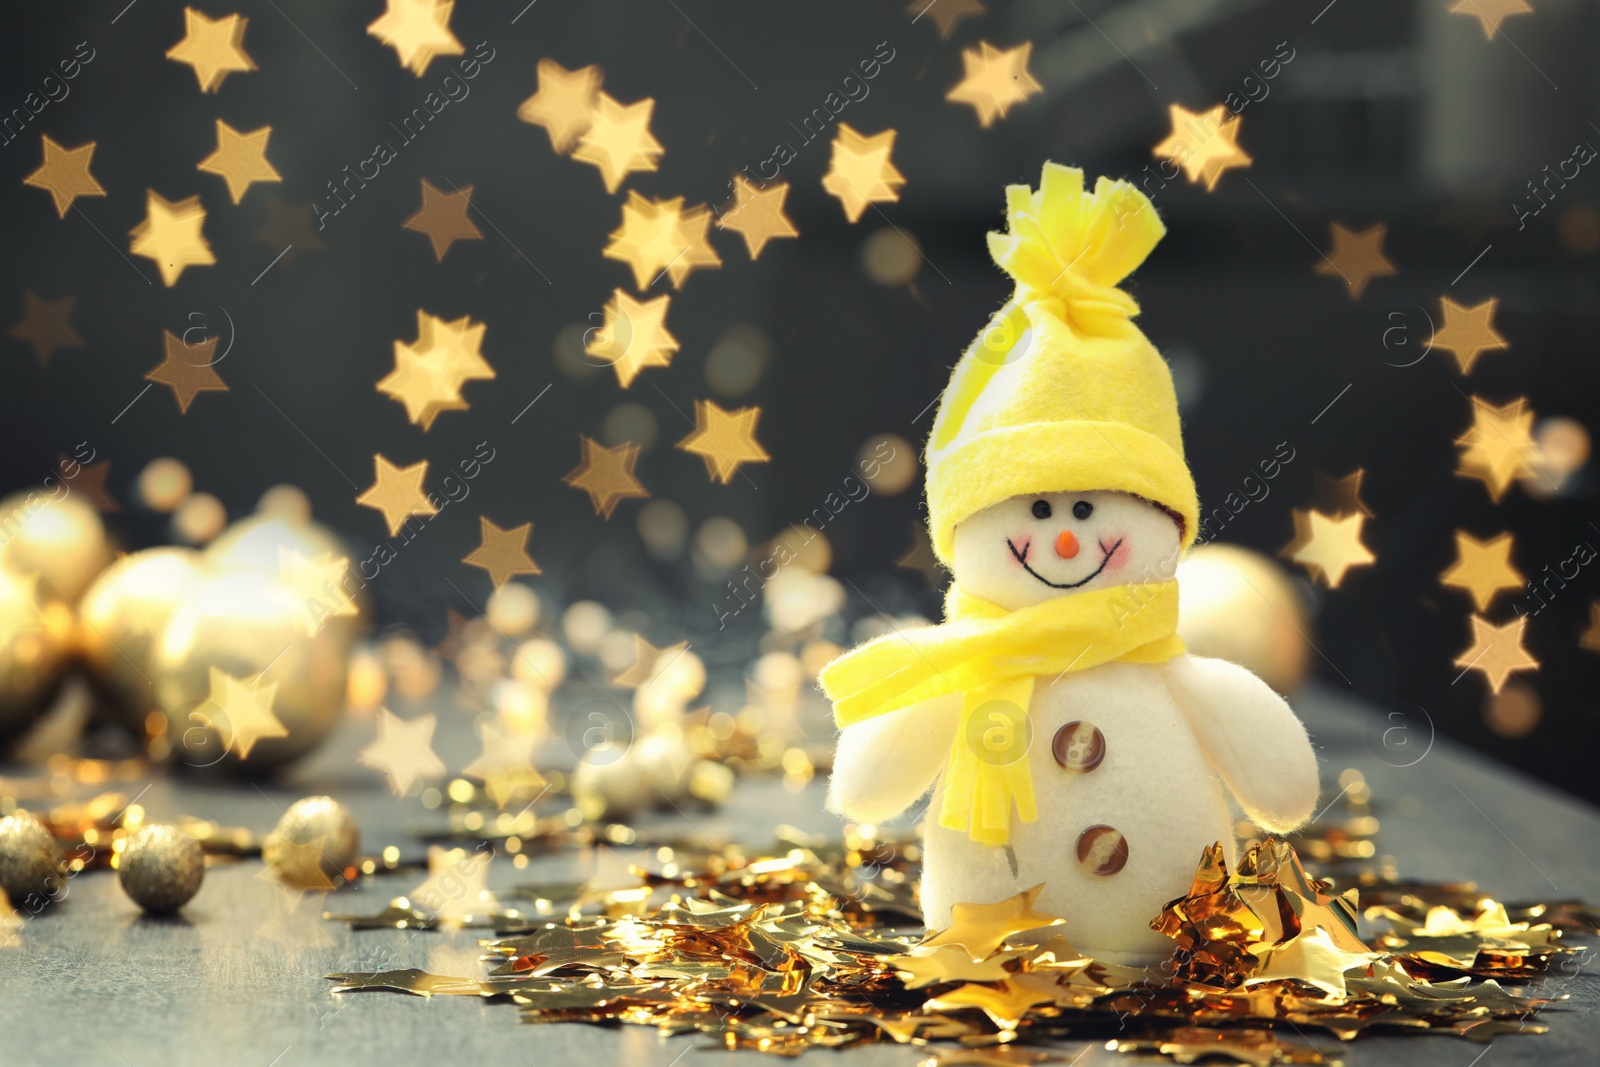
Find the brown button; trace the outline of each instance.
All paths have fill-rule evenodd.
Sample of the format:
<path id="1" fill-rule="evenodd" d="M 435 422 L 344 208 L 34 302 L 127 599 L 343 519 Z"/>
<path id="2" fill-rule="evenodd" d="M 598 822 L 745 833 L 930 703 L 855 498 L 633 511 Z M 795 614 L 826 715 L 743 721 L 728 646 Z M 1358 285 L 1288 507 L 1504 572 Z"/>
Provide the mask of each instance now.
<path id="1" fill-rule="evenodd" d="M 1129 847 L 1122 833 L 1111 826 L 1100 824 L 1087 828 L 1079 837 L 1076 848 L 1078 861 L 1092 874 L 1104 876 L 1114 875 L 1123 869 L 1128 859 Z"/>
<path id="2" fill-rule="evenodd" d="M 1104 736 L 1100 730 L 1090 722 L 1074 721 L 1064 725 L 1055 733 L 1052 743 L 1052 752 L 1057 764 L 1070 771 L 1087 772 L 1096 769 L 1104 759 L 1106 748 Z"/>

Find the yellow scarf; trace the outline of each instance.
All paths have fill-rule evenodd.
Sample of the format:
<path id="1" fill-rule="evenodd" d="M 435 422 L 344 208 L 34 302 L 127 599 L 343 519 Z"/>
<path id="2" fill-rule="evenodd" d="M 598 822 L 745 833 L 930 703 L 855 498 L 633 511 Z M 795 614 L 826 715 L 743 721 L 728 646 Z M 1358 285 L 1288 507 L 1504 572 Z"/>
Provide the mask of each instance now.
<path id="1" fill-rule="evenodd" d="M 966 831 L 973 840 L 996 847 L 1008 843 L 1012 804 L 1023 821 L 1035 821 L 1037 813 L 1027 753 L 1033 738 L 1027 716 L 1036 677 L 1051 678 L 1110 662 L 1161 663 L 1185 651 L 1177 633 L 1178 583 L 1171 580 L 1118 586 L 1065 595 L 1014 612 L 969 595 L 953 584 L 946 598 L 946 623 L 878 637 L 833 661 L 820 673 L 820 683 L 833 704 L 840 728 L 941 696 L 962 693 L 961 721 L 948 757 L 940 825 Z"/>

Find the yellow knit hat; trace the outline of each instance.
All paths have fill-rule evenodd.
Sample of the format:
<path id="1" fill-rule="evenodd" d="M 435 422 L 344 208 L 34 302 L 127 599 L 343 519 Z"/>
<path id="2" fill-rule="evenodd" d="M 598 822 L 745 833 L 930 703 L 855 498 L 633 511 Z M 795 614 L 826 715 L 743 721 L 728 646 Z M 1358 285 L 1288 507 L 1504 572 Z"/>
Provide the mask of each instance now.
<path id="1" fill-rule="evenodd" d="M 1037 193 L 1023 184 L 1007 187 L 1007 233 L 989 233 L 990 255 L 1017 282 L 1017 290 L 961 358 L 943 395 L 926 452 L 926 482 L 932 545 L 941 561 L 951 562 L 955 525 L 984 508 L 1020 494 L 1119 489 L 1148 499 L 1181 516 L 1183 546 L 1193 542 L 1199 522 L 1195 485 L 1185 462 L 1174 386 L 1166 362 L 1132 321 L 1139 308 L 1131 296 L 1115 287 L 1143 261 L 1166 231 L 1149 199 L 1129 182 L 1099 177 L 1092 193 L 1085 192 L 1083 171 L 1046 162 Z"/>

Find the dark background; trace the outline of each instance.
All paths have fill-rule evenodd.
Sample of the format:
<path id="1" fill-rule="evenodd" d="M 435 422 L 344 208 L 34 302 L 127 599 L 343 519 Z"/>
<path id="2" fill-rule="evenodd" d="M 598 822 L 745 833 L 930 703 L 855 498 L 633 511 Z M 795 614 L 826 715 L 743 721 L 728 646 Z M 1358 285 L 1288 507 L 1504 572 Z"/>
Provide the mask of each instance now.
<path id="1" fill-rule="evenodd" d="M 583 494 L 560 483 L 617 403 L 645 404 L 661 427 L 636 472 L 655 497 L 679 502 L 693 526 L 716 514 L 736 518 L 756 544 L 807 513 L 840 485 L 864 439 L 894 432 L 920 445 L 950 366 L 1009 288 L 985 254 L 983 232 L 1001 225 L 1004 184 L 1036 181 L 1044 159 L 1136 178 L 1168 131 L 1167 105 L 1213 106 L 1286 41 L 1296 57 L 1244 113 L 1240 141 L 1255 165 L 1226 173 L 1214 192 L 1173 181 L 1155 197 L 1171 233 L 1133 280 L 1144 330 L 1180 370 L 1188 451 L 1204 503 L 1228 493 L 1284 440 L 1297 450 L 1266 502 L 1248 507 L 1219 537 L 1274 553 L 1292 536 L 1290 508 L 1312 506 L 1314 472 L 1366 471 L 1367 542 L 1379 559 L 1316 599 L 1320 676 L 1388 706 L 1422 707 L 1434 725 L 1568 790 L 1599 800 L 1596 654 L 1577 647 L 1597 585 L 1587 571 L 1527 627 L 1544 716 L 1528 735 L 1509 740 L 1484 725 L 1485 685 L 1451 664 L 1470 641 L 1468 598 L 1437 583 L 1455 555 L 1453 531 L 1515 534 L 1514 562 L 1530 577 L 1599 538 L 1592 463 L 1558 500 L 1535 500 L 1514 486 L 1499 505 L 1453 468 L 1474 395 L 1596 425 L 1600 178 L 1587 170 L 1520 231 L 1512 199 L 1581 141 L 1598 144 L 1600 15 L 1594 2 L 1540 0 L 1492 41 L 1444 0 L 1163 0 L 992 3 L 947 40 L 896 2 L 781 3 L 581 0 L 458 2 L 450 25 L 469 52 L 482 40 L 495 50 L 465 100 L 450 105 L 306 248 L 261 274 L 281 248 L 255 239 L 270 194 L 303 206 L 390 130 L 454 65 L 444 56 L 418 79 L 366 30 L 382 3 L 200 2 L 202 12 L 249 16 L 244 46 L 259 67 L 201 95 L 191 69 L 163 57 L 184 32 L 181 3 L 110 1 L 10 9 L 0 65 L 0 108 L 12 108 L 84 40 L 96 57 L 0 156 L 5 245 L 0 320 L 21 319 L 22 289 L 79 299 L 73 321 L 86 342 L 40 368 L 23 342 L 0 337 L 0 487 L 33 487 L 81 440 L 112 460 L 113 528 L 129 548 L 164 540 L 165 520 L 134 507 L 131 480 L 152 457 L 176 455 L 238 517 L 273 483 L 295 482 L 360 555 L 386 532 L 378 514 L 353 502 L 372 481 L 374 451 L 400 464 L 430 459 L 429 487 L 484 439 L 498 451 L 464 505 L 448 507 L 374 584 L 380 622 L 442 636 L 446 608 L 475 613 L 490 590 L 486 576 L 458 561 L 477 544 L 480 513 L 506 527 L 532 520 L 537 589 L 550 606 L 587 596 L 645 613 L 653 640 L 695 638 L 711 666 L 743 662 L 760 631 L 713 637 L 724 576 L 646 556 L 635 528 L 636 500 L 601 522 Z M 696 273 L 673 301 L 667 326 L 683 345 L 669 369 L 647 369 L 625 393 L 608 370 L 579 380 L 558 369 L 552 350 L 564 327 L 589 326 L 628 268 L 600 257 L 624 196 L 605 194 L 594 168 L 553 154 L 544 131 L 516 118 L 540 57 L 605 68 L 605 90 L 623 102 L 655 97 L 654 133 L 666 148 L 658 173 L 631 175 L 624 189 L 717 203 L 734 171 L 757 164 L 882 41 L 895 57 L 840 118 L 868 134 L 893 127 L 904 195 L 852 226 L 818 183 L 829 162 L 826 139 L 805 146 L 784 173 L 799 240 L 773 242 L 754 264 L 734 234 L 712 234 L 724 267 Z M 731 325 L 764 330 L 773 356 L 748 402 L 763 406 L 758 436 L 774 458 L 724 487 L 708 483 L 700 458 L 675 450 L 695 398 L 707 397 L 706 355 Z M 418 310 L 488 322 L 484 351 L 499 377 L 466 386 L 470 411 L 445 413 L 426 434 L 373 385 L 393 367 L 392 341 L 414 338 Z M 829 529 L 835 569 L 887 611 L 936 612 L 937 596 L 916 573 L 895 567 L 921 511 L 916 487 L 849 507 Z M 216 261 L 163 288 L 150 260 L 125 256 L 149 187 L 172 200 L 199 193 Z M 1033 41 L 1032 71 L 1045 90 L 989 130 L 943 95 L 961 78 L 961 50 L 983 39 L 1003 48 Z M 218 369 L 231 392 L 200 395 L 186 416 L 159 385 L 118 418 L 162 356 L 161 332 L 229 320 L 235 343 Z M 1488 354 L 1465 379 L 1444 352 L 1413 360 L 1443 293 L 1470 305 L 1495 295 L 1510 351 Z M 268 123 L 281 186 L 253 186 L 238 207 L 196 162 L 213 150 L 217 117 L 244 132 Z M 1333 220 L 1357 229 L 1383 221 L 1398 276 L 1375 279 L 1359 302 L 1314 270 Z M 420 178 L 471 186 L 483 240 L 456 244 L 441 264 L 403 221 L 418 209 Z M 68 146 L 97 141 L 92 170 L 108 191 L 58 220 L 46 194 L 21 182 L 40 162 L 40 132 Z M 882 287 L 862 271 L 861 246 L 888 221 L 916 238 L 928 260 L 909 286 Z M 1489 617 L 1510 618 L 1504 594 Z"/>

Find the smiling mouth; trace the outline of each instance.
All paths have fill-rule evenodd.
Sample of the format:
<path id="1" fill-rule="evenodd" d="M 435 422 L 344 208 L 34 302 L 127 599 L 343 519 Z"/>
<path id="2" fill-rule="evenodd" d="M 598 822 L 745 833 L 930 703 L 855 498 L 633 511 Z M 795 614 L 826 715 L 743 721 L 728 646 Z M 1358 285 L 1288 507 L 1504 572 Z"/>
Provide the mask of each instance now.
<path id="1" fill-rule="evenodd" d="M 1100 565 L 1091 573 L 1079 581 L 1068 583 L 1057 583 L 1049 580 L 1029 566 L 1025 559 L 1031 547 L 1031 541 L 1027 549 L 1019 552 L 1013 542 L 1008 538 L 1007 545 L 1014 557 L 1028 573 L 1047 586 L 1057 589 L 1070 589 L 1080 587 L 1097 577 L 1106 567 L 1111 557 L 1124 541 L 1120 538 L 1108 550 L 1103 543 L 1099 542 L 1103 555 Z"/>

